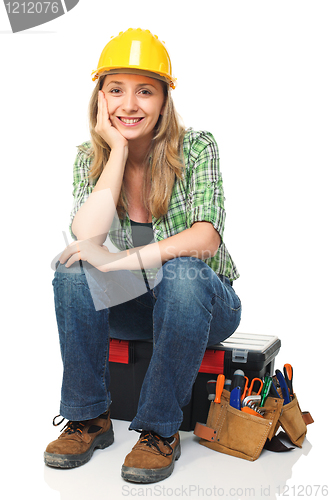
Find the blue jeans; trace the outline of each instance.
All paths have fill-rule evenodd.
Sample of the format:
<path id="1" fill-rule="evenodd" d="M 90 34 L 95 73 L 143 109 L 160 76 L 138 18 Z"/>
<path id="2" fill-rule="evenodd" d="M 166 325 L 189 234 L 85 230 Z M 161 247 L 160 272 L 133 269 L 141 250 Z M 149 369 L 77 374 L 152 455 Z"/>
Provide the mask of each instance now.
<path id="1" fill-rule="evenodd" d="M 84 268 L 78 262 L 69 268 L 58 265 L 53 282 L 56 314 L 63 365 L 63 375 L 60 410 L 61 415 L 70 420 L 85 420 L 94 418 L 107 410 L 111 402 L 109 387 L 110 378 L 108 361 L 109 338 L 145 340 L 153 338 L 153 354 L 142 386 L 137 413 L 130 425 L 130 429 L 152 430 L 164 437 L 169 437 L 179 430 L 183 416 L 182 409 L 190 400 L 192 390 L 206 347 L 222 341 L 229 337 L 239 325 L 241 314 L 241 303 L 227 277 L 218 277 L 203 261 L 196 258 L 180 257 L 166 262 L 162 267 L 162 278 L 154 288 L 137 297 L 132 291 L 141 286 L 141 280 L 128 271 L 116 271 L 100 274 L 94 288 L 99 290 L 99 301 L 104 302 L 104 307 L 96 311 Z M 119 287 L 127 292 L 127 301 L 111 307 L 111 296 Z M 116 288 L 112 288 L 111 282 L 116 283 Z M 131 293 L 136 297 L 129 300 Z"/>

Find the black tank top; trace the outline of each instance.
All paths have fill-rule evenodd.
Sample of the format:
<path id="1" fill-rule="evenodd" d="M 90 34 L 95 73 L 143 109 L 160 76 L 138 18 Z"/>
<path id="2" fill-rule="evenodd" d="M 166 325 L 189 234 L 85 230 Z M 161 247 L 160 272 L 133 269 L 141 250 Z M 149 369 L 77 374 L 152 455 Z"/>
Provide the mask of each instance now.
<path id="1" fill-rule="evenodd" d="M 130 219 L 130 221 L 132 232 L 132 238 L 134 247 L 145 246 L 153 241 L 153 234 L 152 223 L 142 223 L 134 221 Z"/>

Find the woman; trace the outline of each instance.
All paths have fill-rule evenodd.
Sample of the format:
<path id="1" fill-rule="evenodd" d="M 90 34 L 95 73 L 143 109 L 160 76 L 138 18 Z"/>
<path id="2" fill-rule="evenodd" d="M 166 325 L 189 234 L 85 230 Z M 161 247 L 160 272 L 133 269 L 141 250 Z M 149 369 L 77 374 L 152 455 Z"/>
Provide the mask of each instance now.
<path id="1" fill-rule="evenodd" d="M 180 437 L 178 431 L 182 421 L 182 407 L 187 405 L 206 347 L 224 340 L 235 331 L 240 321 L 241 304 L 231 285 L 238 273 L 223 241 L 225 210 L 217 146 L 211 134 L 182 129 L 173 105 L 171 89 L 175 88 L 169 57 L 164 45 L 148 31 L 130 29 L 111 40 L 102 52 L 95 77 L 98 81 L 90 103 L 91 142 L 84 143 L 78 153 L 74 169 L 74 201 L 71 230 L 74 240 L 63 252 L 53 281 L 61 350 L 64 365 L 60 412 L 68 421 L 61 436 L 46 448 L 45 464 L 61 468 L 75 467 L 89 461 L 95 448 L 105 448 L 114 441 L 109 408 L 110 404 L 108 355 L 109 337 L 124 339 L 153 339 L 153 355 L 141 390 L 137 414 L 128 428 L 141 432 L 138 442 L 127 456 L 122 467 L 122 477 L 129 481 L 149 483 L 164 479 L 172 473 L 175 461 L 180 455 Z M 120 252 L 111 252 L 103 245 L 108 234 Z"/>

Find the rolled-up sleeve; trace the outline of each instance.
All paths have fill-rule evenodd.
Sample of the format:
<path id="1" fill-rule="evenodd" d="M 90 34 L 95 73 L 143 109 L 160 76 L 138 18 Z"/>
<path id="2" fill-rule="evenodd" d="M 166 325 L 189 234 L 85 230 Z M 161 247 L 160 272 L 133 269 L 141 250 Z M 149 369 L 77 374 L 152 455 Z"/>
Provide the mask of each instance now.
<path id="1" fill-rule="evenodd" d="M 91 193 L 93 189 L 94 185 L 89 178 L 89 174 L 91 159 L 86 153 L 79 149 L 74 163 L 73 172 L 73 203 L 71 212 L 70 217 L 70 223 L 69 227 L 70 233 L 73 239 L 76 239 L 75 235 L 72 232 L 72 223 L 74 218 L 76 214 L 80 208 L 85 202 Z"/>
<path id="2" fill-rule="evenodd" d="M 189 163 L 189 179 L 188 188 L 186 221 L 187 227 L 191 227 L 195 222 L 204 221 L 210 222 L 218 232 L 222 240 L 225 224 L 225 218 L 226 214 L 224 204 L 225 200 L 223 190 L 222 176 L 220 171 L 218 147 L 211 133 L 205 132 L 196 138 L 192 145 Z"/>

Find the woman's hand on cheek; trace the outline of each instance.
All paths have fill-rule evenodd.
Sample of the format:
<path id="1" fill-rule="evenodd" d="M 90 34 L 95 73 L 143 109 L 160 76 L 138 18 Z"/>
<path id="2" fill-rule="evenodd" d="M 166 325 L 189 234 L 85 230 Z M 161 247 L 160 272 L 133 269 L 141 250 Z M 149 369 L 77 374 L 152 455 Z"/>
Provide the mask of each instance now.
<path id="1" fill-rule="evenodd" d="M 118 147 L 128 147 L 128 142 L 112 124 L 110 118 L 108 110 L 106 98 L 105 97 L 103 91 L 99 91 L 98 96 L 98 105 L 97 122 L 95 127 L 95 131 L 102 137 L 112 150 Z"/>
<path id="2" fill-rule="evenodd" d="M 67 246 L 61 255 L 59 260 L 61 264 L 65 263 L 65 267 L 69 267 L 75 262 L 79 261 L 79 260 L 88 262 L 89 264 L 103 272 L 107 271 L 106 265 L 110 263 L 112 254 L 109 251 L 106 246 L 103 245 L 101 246 L 87 239 L 88 240 L 78 240 L 71 243 Z"/>

